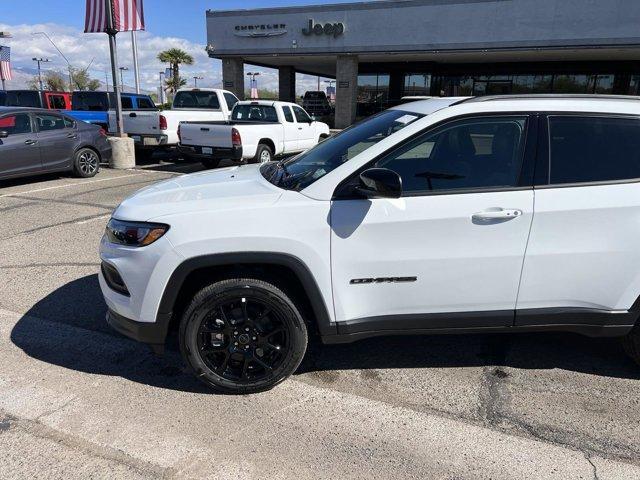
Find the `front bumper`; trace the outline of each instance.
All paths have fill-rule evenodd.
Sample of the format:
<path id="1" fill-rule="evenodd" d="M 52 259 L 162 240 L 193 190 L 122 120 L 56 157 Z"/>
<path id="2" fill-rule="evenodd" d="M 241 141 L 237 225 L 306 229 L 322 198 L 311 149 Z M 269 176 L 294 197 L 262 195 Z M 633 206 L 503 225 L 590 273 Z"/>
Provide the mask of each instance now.
<path id="1" fill-rule="evenodd" d="M 177 150 L 184 155 L 200 159 L 226 160 L 241 161 L 243 152 L 242 147 L 220 148 L 212 148 L 212 153 L 203 153 L 202 148 L 204 147 L 179 144 L 177 146 Z"/>
<path id="2" fill-rule="evenodd" d="M 171 316 L 169 315 L 160 315 L 155 323 L 138 322 L 125 317 L 109 309 L 106 315 L 106 321 L 113 329 L 127 337 L 140 342 L 150 344 L 155 350 L 159 350 L 164 345 Z"/>

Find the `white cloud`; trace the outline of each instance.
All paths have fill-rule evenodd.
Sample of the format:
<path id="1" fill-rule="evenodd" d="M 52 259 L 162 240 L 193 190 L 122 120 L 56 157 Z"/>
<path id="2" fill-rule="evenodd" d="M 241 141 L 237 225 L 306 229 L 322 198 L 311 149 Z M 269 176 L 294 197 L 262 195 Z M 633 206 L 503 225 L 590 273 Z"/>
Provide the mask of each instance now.
<path id="1" fill-rule="evenodd" d="M 21 71 L 13 82 L 8 82 L 8 88 L 23 88 L 27 74 L 36 71 L 32 57 L 50 58 L 51 63 L 43 64 L 43 68 L 57 70 L 66 73 L 68 65 L 45 36 L 35 32 L 46 32 L 75 68 L 85 68 L 90 65 L 89 69 L 90 75 L 104 83 L 107 71 L 110 85 L 111 81 L 108 40 L 106 34 L 86 34 L 71 27 L 49 23 L 12 25 L 0 22 L 0 31 L 8 31 L 14 36 L 1 42 L 11 47 L 12 63 L 15 69 Z M 167 66 L 156 59 L 160 51 L 175 47 L 186 51 L 195 58 L 193 66 L 181 66 L 181 76 L 185 77 L 191 86 L 194 76 L 205 77 L 197 82 L 199 87 L 222 87 L 221 61 L 209 58 L 204 49 L 204 44 L 200 45 L 179 37 L 163 37 L 142 31 L 137 33 L 138 52 L 141 86 L 143 90 L 156 92 L 159 85 L 159 72 L 164 70 Z M 125 85 L 129 88 L 134 85 L 131 37 L 129 33 L 121 33 L 117 35 L 119 65 L 128 67 L 130 71 L 124 72 Z M 276 70 L 246 65 L 245 71 L 260 71 L 259 87 L 278 91 L 278 74 Z M 299 95 L 307 90 L 314 90 L 317 85 L 317 77 L 305 75 L 297 75 L 297 90 Z"/>

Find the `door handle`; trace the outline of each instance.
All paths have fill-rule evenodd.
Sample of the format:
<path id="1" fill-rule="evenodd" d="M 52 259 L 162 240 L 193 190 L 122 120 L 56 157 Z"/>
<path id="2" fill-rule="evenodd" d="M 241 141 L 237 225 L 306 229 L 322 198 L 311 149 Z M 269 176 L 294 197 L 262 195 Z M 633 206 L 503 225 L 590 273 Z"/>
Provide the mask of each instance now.
<path id="1" fill-rule="evenodd" d="M 516 209 L 503 209 L 498 207 L 496 208 L 490 208 L 480 212 L 474 213 L 471 220 L 484 222 L 494 220 L 510 220 L 518 217 L 523 214 L 522 210 Z"/>
<path id="2" fill-rule="evenodd" d="M 77 138 L 77 134 L 72 133 L 68 133 L 70 134 L 67 134 L 67 138 L 73 139 Z"/>
<path id="3" fill-rule="evenodd" d="M 35 145 L 37 142 L 37 140 L 33 140 L 29 139 L 24 141 L 25 145 Z"/>
<path id="4" fill-rule="evenodd" d="M 129 114 L 129 118 L 130 117 L 134 118 L 137 117 L 137 114 L 134 112 L 133 112 Z"/>
<path id="5" fill-rule="evenodd" d="M 298 130 L 302 130 L 302 127 L 298 127 Z"/>

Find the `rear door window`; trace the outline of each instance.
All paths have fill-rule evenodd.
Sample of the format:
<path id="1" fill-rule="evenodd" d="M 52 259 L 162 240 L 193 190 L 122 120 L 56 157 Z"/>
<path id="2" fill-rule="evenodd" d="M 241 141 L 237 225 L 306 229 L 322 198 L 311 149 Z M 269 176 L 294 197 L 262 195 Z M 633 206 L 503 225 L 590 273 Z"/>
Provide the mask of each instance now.
<path id="1" fill-rule="evenodd" d="M 131 97 L 126 96 L 122 96 L 121 99 L 121 103 L 123 110 L 129 110 L 133 109 L 133 102 Z"/>
<path id="2" fill-rule="evenodd" d="M 54 109 L 59 109 L 63 110 L 67 108 L 66 103 L 64 96 L 60 95 L 53 95 L 49 96 L 49 108 Z"/>
<path id="3" fill-rule="evenodd" d="M 155 110 L 155 106 L 153 103 L 150 98 L 144 97 L 138 97 L 137 99 L 137 103 L 138 109 L 151 109 Z"/>
<path id="4" fill-rule="evenodd" d="M 228 110 L 231 111 L 235 105 L 238 101 L 238 100 L 233 94 L 226 92 L 224 94 L 225 101 L 227 105 Z"/>
<path id="5" fill-rule="evenodd" d="M 291 123 L 295 122 L 294 121 L 293 115 L 289 106 L 283 106 L 282 108 L 286 122 Z"/>
<path id="6" fill-rule="evenodd" d="M 634 179 L 640 177 L 640 119 L 634 118 L 607 117 L 549 116 L 549 148 L 550 152 L 549 179 L 551 184 L 583 183 Z"/>
<path id="7" fill-rule="evenodd" d="M 66 127 L 65 122 L 62 116 L 50 114 L 36 114 L 35 116 L 37 125 L 40 132 L 58 130 L 62 130 Z"/>
<path id="8" fill-rule="evenodd" d="M 278 122 L 276 110 L 274 106 L 260 105 L 247 104 L 243 105 L 236 105 L 232 114 L 232 120 L 245 121 Z"/>
<path id="9" fill-rule="evenodd" d="M 26 134 L 32 132 L 32 127 L 30 118 L 28 114 L 20 113 L 18 114 L 13 114 L 0 117 L 0 130 L 5 131 L 10 135 Z"/>

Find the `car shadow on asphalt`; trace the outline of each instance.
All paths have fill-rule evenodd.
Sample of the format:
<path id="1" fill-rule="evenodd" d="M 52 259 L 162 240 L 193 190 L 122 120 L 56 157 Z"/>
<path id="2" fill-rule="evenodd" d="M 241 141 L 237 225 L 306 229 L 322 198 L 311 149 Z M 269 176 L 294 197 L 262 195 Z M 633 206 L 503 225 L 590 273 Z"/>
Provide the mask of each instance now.
<path id="1" fill-rule="evenodd" d="M 640 369 L 625 355 L 616 339 L 604 338 L 595 339 L 572 334 L 501 334 L 406 336 L 372 338 L 351 344 L 324 346 L 314 341 L 296 374 L 342 370 L 398 369 L 500 366 L 521 369 L 560 369 L 594 375 L 618 378 L 640 379 Z M 122 377 L 136 382 L 161 388 L 202 393 L 210 392 L 206 387 L 184 371 L 174 336 L 169 339 L 166 354 L 161 357 L 154 355 L 148 347 L 128 339 L 111 330 L 105 321 L 106 307 L 98 284 L 97 275 L 89 275 L 66 284 L 40 300 L 17 322 L 11 333 L 12 342 L 30 356 L 39 360 L 66 368 L 87 373 Z"/>

